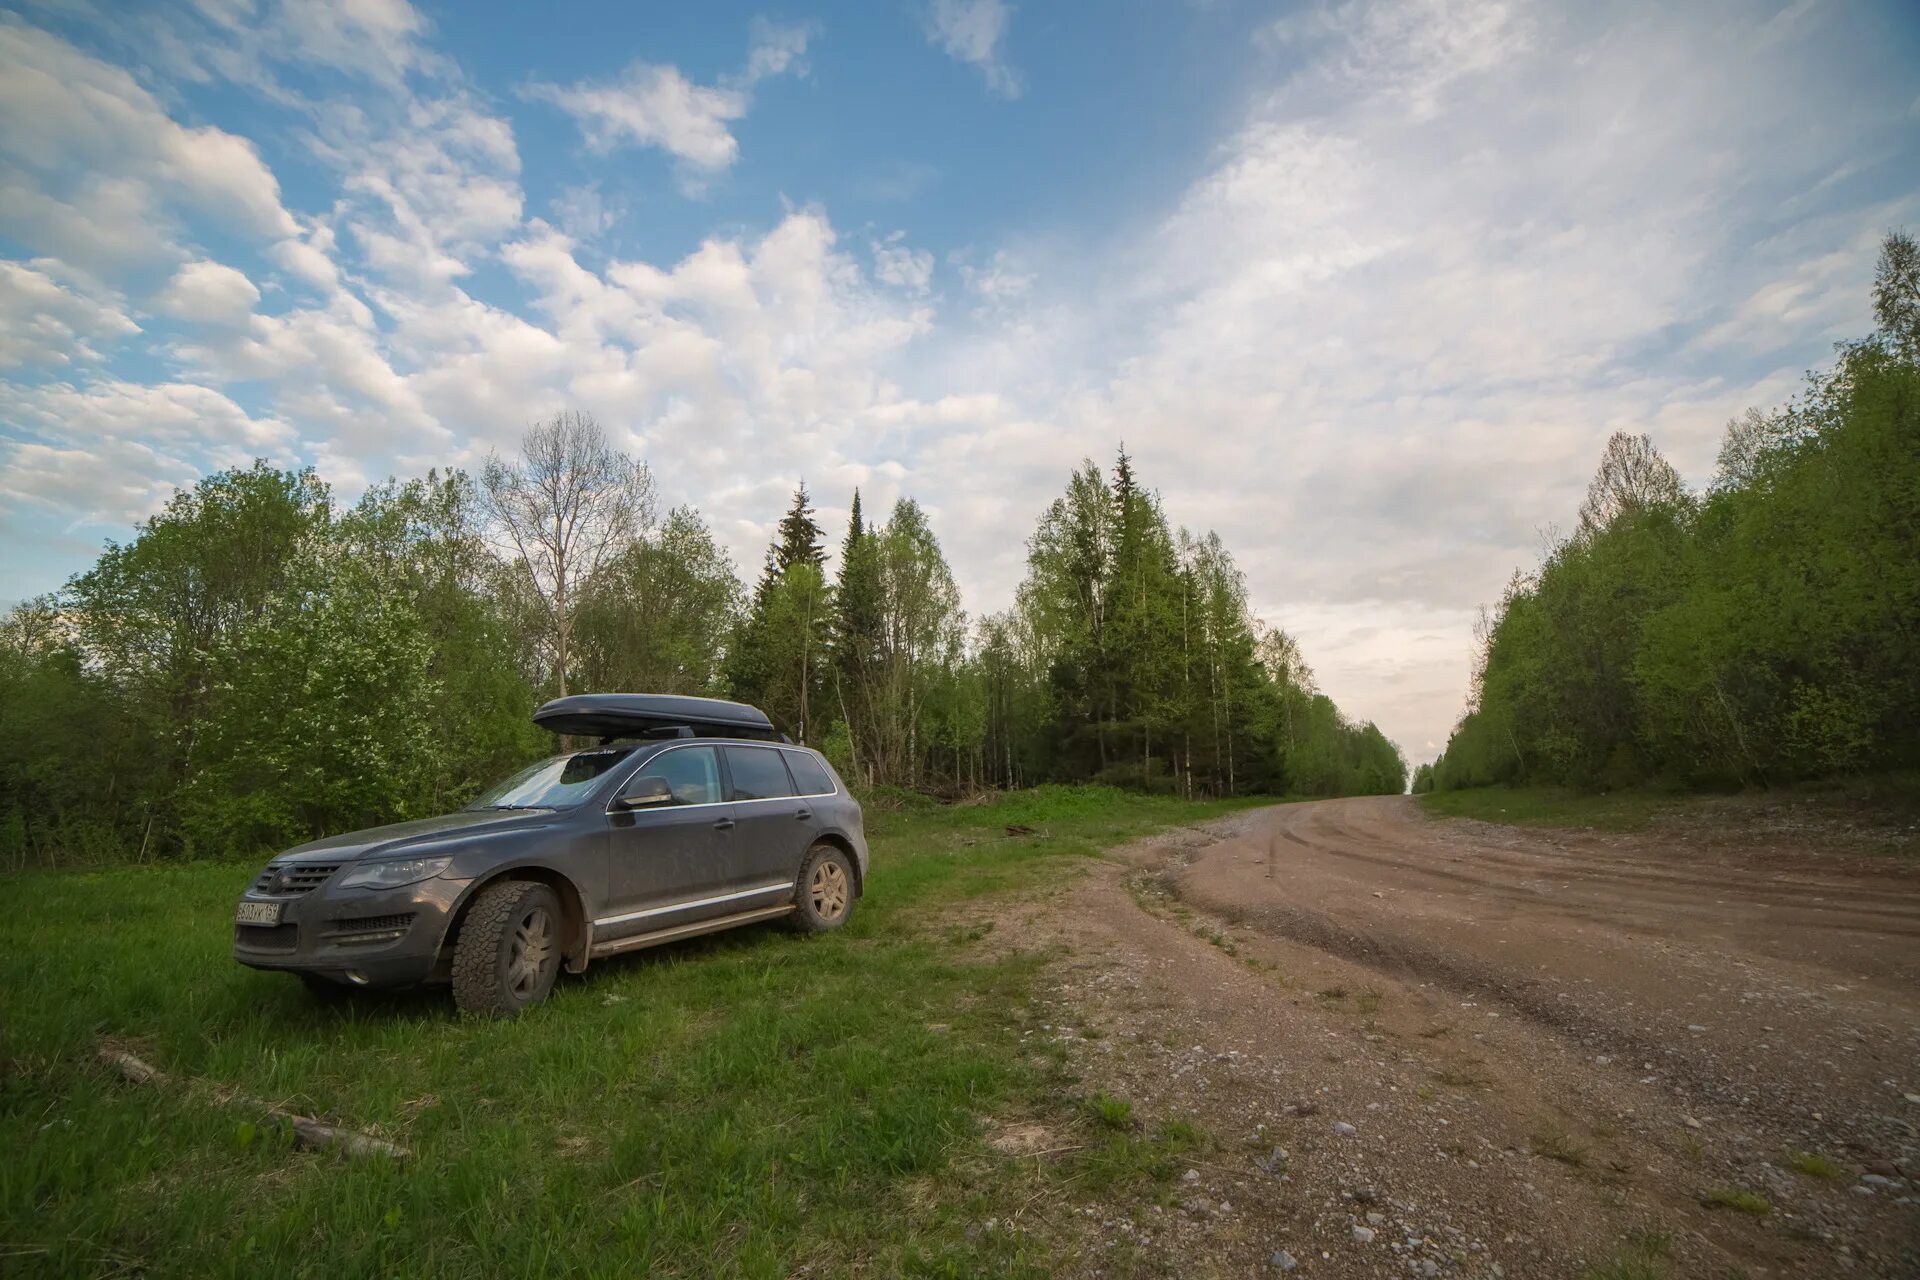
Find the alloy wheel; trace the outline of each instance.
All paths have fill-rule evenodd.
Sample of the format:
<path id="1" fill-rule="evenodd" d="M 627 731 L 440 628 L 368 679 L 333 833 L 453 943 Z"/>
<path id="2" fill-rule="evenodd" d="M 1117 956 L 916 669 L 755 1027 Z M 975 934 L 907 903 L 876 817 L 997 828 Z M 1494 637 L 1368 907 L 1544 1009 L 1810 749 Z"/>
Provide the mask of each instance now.
<path id="1" fill-rule="evenodd" d="M 507 962 L 507 983 L 517 997 L 526 999 L 539 989 L 543 972 L 553 952 L 554 932 L 552 918 L 545 906 L 535 906 L 524 915 L 516 925 L 510 941 Z"/>
<path id="2" fill-rule="evenodd" d="M 837 920 L 845 911 L 848 900 L 848 876 L 836 860 L 824 859 L 816 867 L 811 878 L 808 892 L 814 911 L 824 920 Z"/>

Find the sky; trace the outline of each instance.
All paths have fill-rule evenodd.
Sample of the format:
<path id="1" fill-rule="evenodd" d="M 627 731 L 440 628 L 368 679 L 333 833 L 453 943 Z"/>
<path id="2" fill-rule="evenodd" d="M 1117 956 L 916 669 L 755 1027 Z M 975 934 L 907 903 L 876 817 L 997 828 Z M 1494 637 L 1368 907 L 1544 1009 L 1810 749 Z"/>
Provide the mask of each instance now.
<path id="1" fill-rule="evenodd" d="M 1550 4 L 1393 0 L 1375 4 L 891 2 L 515 4 L 213 0 L 167 5 L 51 0 L 0 12 L 0 601 L 51 591 L 196 477 L 257 458 L 314 468 L 349 501 L 370 483 L 512 452 L 529 424 L 562 409 L 584 410 L 652 468 L 663 503 L 696 505 L 749 576 L 795 484 L 804 478 L 836 543 L 856 485 L 869 513 L 909 495 L 926 507 L 974 616 L 1010 604 L 1034 521 L 1083 457 L 1108 464 L 1123 441 L 1174 525 L 1219 532 L 1244 570 L 1255 613 L 1296 635 L 1322 686 L 1350 716 L 1375 720 L 1414 762 L 1434 756 L 1464 706 L 1476 612 L 1572 518 L 1611 431 L 1646 431 L 1694 485 L 1707 481 L 1725 422 L 1748 407 L 1783 404 L 1840 341 L 1871 330 L 1869 287 L 1879 238 L 1920 222 L 1920 11 L 1907 0 Z"/>

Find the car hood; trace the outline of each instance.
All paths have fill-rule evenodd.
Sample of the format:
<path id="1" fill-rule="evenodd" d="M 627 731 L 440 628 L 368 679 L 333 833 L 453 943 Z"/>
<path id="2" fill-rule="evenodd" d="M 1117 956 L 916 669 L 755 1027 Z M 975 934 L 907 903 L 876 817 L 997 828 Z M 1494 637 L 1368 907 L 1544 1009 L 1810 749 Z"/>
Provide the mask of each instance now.
<path id="1" fill-rule="evenodd" d="M 328 837 L 302 844 L 276 855 L 275 862 L 343 862 L 371 854 L 403 853 L 411 847 L 437 844 L 451 836 L 475 836 L 542 826 L 555 819 L 556 810 L 503 811 L 499 810 L 463 810 L 450 814 L 380 826 Z"/>

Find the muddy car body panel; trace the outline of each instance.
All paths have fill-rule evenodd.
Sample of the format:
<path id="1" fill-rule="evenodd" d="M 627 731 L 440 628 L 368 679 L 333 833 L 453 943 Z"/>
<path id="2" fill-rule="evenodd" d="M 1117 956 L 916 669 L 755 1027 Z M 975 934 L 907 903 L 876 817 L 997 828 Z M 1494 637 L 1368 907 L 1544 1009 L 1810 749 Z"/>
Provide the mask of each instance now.
<path id="1" fill-rule="evenodd" d="M 234 955 L 241 963 L 355 985 L 395 986 L 448 979 L 466 915 L 480 894 L 502 881 L 537 882 L 554 895 L 559 961 L 577 973 L 594 957 L 805 909 L 801 873 L 823 856 L 847 865 L 853 898 L 862 893 L 869 860 L 859 805 L 819 753 L 778 739 L 763 716 L 742 704 L 718 703 L 725 715 L 700 721 L 703 699 L 593 695 L 546 704 L 538 722 L 604 738 L 602 745 L 549 758 L 516 775 L 461 812 L 314 840 L 276 856 L 245 891 L 236 909 Z"/>

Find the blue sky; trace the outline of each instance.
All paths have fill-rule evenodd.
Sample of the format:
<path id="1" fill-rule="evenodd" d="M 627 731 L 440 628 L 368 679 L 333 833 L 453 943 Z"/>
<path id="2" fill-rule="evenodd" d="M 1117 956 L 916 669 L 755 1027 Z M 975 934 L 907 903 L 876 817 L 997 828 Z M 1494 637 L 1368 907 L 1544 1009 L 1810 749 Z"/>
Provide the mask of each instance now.
<path id="1" fill-rule="evenodd" d="M 1083 455 L 1106 461 L 1123 438 L 1176 524 L 1218 530 L 1240 558 L 1257 613 L 1297 634 L 1328 692 L 1424 759 L 1442 742 L 1465 694 L 1474 610 L 1572 514 L 1609 431 L 1646 430 L 1696 484 L 1707 479 L 1724 422 L 1748 406 L 1781 403 L 1839 339 L 1862 334 L 1877 238 L 1920 217 L 1920 20 L 1900 1 L 1564 5 L 1405 0 L 1374 4 L 1023 4 L 962 0 L 848 6 L 307 4 L 220 0 L 155 7 L 62 0 L 0 17 L 0 600 L 48 591 L 195 476 L 257 456 L 316 467 L 347 498 L 384 475 L 475 464 L 556 408 L 586 409 L 653 468 L 666 501 L 696 504 L 749 569 L 794 482 L 804 475 L 835 535 L 855 484 L 873 509 L 908 494 L 926 504 L 975 614 L 1008 604 L 1034 518 Z"/>

